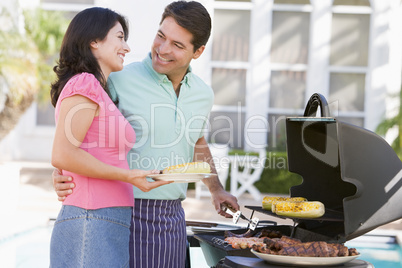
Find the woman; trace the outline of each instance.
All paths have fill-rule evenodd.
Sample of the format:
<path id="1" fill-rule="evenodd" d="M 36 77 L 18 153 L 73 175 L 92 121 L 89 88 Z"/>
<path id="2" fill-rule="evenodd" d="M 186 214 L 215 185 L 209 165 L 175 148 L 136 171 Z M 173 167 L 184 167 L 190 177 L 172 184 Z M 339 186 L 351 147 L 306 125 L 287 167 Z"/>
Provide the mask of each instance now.
<path id="1" fill-rule="evenodd" d="M 128 122 L 119 111 L 109 95 L 107 80 L 110 73 L 123 69 L 124 55 L 130 51 L 126 42 L 128 35 L 128 28 L 124 17 L 108 9 L 96 7 L 87 9 L 77 14 L 70 23 L 63 40 L 58 65 L 53 68 L 58 77 L 51 87 L 52 103 L 55 107 L 56 127 L 52 156 L 52 165 L 62 170 L 64 175 L 69 175 L 74 178 L 75 192 L 66 198 L 54 226 L 51 242 L 50 267 L 128 267 L 129 259 L 129 239 L 133 200 L 132 184 L 145 192 L 170 182 L 148 182 L 146 176 L 160 171 L 129 170 L 126 157 L 135 140 L 135 133 Z"/>

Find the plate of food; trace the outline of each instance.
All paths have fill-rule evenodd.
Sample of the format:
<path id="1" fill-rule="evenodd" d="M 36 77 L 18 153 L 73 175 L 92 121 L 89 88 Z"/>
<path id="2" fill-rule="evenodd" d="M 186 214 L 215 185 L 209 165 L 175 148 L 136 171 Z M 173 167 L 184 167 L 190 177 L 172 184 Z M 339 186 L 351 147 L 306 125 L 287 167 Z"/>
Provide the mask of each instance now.
<path id="1" fill-rule="evenodd" d="M 146 176 L 155 180 L 168 181 L 172 181 L 178 183 L 186 183 L 197 182 L 203 179 L 211 177 L 216 175 L 216 174 L 211 173 L 211 169 L 209 164 L 205 162 L 193 162 L 189 163 L 171 166 L 166 168 L 162 170 L 161 174 L 153 174 Z"/>
<path id="2" fill-rule="evenodd" d="M 153 174 L 146 176 L 148 177 L 154 179 L 152 180 L 168 181 L 172 181 L 176 183 L 186 183 L 197 182 L 205 178 L 209 178 L 215 174 L 207 173 L 177 173 L 175 174 Z"/>
<path id="3" fill-rule="evenodd" d="M 347 256 L 327 257 L 314 257 L 298 256 L 278 255 L 262 253 L 256 251 L 252 249 L 250 250 L 253 254 L 267 262 L 274 264 L 296 266 L 304 266 L 308 267 L 315 266 L 327 266 L 338 265 L 346 263 L 351 261 L 359 257 L 360 255 Z"/>

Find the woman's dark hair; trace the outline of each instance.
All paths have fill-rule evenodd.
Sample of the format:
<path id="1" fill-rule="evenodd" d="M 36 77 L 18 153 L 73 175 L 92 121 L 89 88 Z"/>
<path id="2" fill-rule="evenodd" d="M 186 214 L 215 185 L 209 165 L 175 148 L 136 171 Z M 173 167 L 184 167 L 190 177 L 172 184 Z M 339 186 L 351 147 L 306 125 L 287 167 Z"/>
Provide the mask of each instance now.
<path id="1" fill-rule="evenodd" d="M 56 106 L 57 101 L 62 90 L 69 79 L 75 75 L 84 72 L 93 74 L 110 97 L 110 93 L 107 86 L 107 81 L 102 72 L 99 63 L 92 53 L 90 47 L 91 42 L 96 41 L 101 41 L 105 39 L 110 29 L 114 27 L 116 23 L 120 23 L 123 29 L 125 41 L 128 37 L 128 24 L 125 18 L 119 14 L 107 8 L 96 7 L 86 9 L 78 13 L 72 20 L 68 27 L 62 42 L 58 63 L 53 69 L 57 76 L 56 80 L 51 86 L 51 97 L 52 105 Z"/>
<path id="2" fill-rule="evenodd" d="M 198 2 L 192 1 L 188 2 L 184 1 L 178 1 L 170 3 L 165 9 L 160 23 L 161 24 L 166 17 L 172 17 L 177 23 L 179 25 L 189 31 L 193 36 L 192 43 L 194 46 L 194 52 L 203 45 L 206 45 L 211 33 L 211 20 L 210 16 L 208 12 L 203 5 Z"/>

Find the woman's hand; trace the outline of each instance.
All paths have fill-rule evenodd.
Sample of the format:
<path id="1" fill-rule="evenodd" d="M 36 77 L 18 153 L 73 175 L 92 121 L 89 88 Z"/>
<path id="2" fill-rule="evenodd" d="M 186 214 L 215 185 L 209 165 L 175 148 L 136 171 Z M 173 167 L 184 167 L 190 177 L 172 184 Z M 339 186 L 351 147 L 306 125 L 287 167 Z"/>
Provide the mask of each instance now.
<path id="1" fill-rule="evenodd" d="M 144 171 L 146 170 L 132 169 L 134 170 L 129 170 L 128 183 L 130 183 L 138 188 L 142 191 L 144 192 L 148 192 L 153 189 L 161 186 L 164 185 L 172 183 L 174 181 L 155 181 L 151 182 L 146 179 L 146 176 L 152 174 L 158 174 L 161 172 L 158 170 L 152 170 Z"/>

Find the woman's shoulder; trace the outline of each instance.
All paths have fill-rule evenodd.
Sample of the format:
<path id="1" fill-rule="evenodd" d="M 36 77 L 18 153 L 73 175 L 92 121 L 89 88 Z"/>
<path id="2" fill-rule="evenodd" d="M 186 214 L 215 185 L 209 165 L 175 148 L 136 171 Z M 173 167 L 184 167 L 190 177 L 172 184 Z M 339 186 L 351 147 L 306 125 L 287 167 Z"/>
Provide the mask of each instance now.
<path id="1" fill-rule="evenodd" d="M 76 75 L 71 78 L 66 84 L 63 90 L 62 94 L 65 97 L 71 96 L 77 94 L 87 97 L 95 102 L 99 102 L 104 91 L 99 82 L 93 74 L 87 73 L 84 72 Z"/>
<path id="2" fill-rule="evenodd" d="M 69 80 L 66 85 L 77 87 L 84 89 L 84 88 L 88 89 L 91 87 L 96 87 L 100 86 L 100 83 L 93 74 L 84 72 L 75 75 L 71 78 Z"/>

